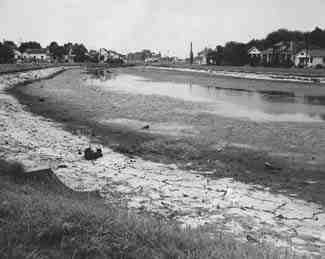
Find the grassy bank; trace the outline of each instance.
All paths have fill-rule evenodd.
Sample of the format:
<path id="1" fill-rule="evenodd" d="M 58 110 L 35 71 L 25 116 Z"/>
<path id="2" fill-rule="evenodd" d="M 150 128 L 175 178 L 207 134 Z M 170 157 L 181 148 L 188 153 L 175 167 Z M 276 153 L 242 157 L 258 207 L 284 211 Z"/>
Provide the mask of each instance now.
<path id="1" fill-rule="evenodd" d="M 40 178 L 31 180 L 26 176 L 22 167 L 18 164 L 5 162 L 1 159 L 0 164 L 0 258 L 123 258 L 297 258 L 286 251 L 274 250 L 262 245 L 239 243 L 216 231 L 216 235 L 208 235 L 205 229 L 188 230 L 181 229 L 174 223 L 156 219 L 147 215 L 139 215 L 127 210 L 121 205 L 105 204 L 103 200 L 96 197 L 62 189 L 52 181 Z M 213 232 L 210 226 L 209 233 Z"/>

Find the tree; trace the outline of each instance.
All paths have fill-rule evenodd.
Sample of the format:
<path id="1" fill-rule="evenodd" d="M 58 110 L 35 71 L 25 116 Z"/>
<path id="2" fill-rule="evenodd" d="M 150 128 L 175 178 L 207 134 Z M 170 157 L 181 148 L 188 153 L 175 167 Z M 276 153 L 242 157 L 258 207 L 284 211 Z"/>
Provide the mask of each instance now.
<path id="1" fill-rule="evenodd" d="M 247 49 L 250 49 L 251 47 L 255 47 L 261 50 L 269 47 L 271 46 L 267 46 L 267 44 L 265 40 L 264 39 L 260 40 L 256 39 L 254 39 L 250 41 L 246 44 Z"/>
<path id="2" fill-rule="evenodd" d="M 88 51 L 86 47 L 82 44 L 74 44 L 73 47 L 73 54 L 75 55 L 74 60 L 76 62 L 82 62 L 86 61 L 87 56 L 86 55 L 86 54 Z"/>
<path id="3" fill-rule="evenodd" d="M 215 50 L 209 49 L 207 53 L 207 58 L 208 64 L 219 65 L 221 65 L 223 61 L 223 47 L 219 45 L 214 49 Z"/>
<path id="4" fill-rule="evenodd" d="M 27 48 L 28 49 L 40 49 L 42 48 L 40 44 L 40 43 L 34 41 L 30 41 L 28 42 L 24 42 L 20 44 L 19 51 L 21 52 L 25 52 Z"/>
<path id="5" fill-rule="evenodd" d="M 249 61 L 246 45 L 242 43 L 234 42 L 227 42 L 225 46 L 223 52 L 223 63 L 227 65 L 231 65 L 238 66 L 247 64 Z"/>
<path id="6" fill-rule="evenodd" d="M 66 43 L 63 45 L 64 49 L 66 55 L 70 53 L 71 50 L 73 50 L 73 45 L 70 41 L 69 43 Z"/>
<path id="7" fill-rule="evenodd" d="M 58 43 L 54 41 L 53 43 L 52 41 L 48 47 L 50 53 L 53 54 L 56 52 L 59 47 Z"/>
<path id="8" fill-rule="evenodd" d="M 318 27 L 317 26 L 314 30 L 307 35 L 308 40 L 310 45 L 317 46 L 321 48 L 325 48 L 325 30 L 323 30 Z"/>
<path id="9" fill-rule="evenodd" d="M 4 40 L 3 45 L 8 47 L 14 50 L 15 49 L 17 49 L 17 44 L 16 46 L 15 42 L 11 41 L 5 41 Z"/>
<path id="10" fill-rule="evenodd" d="M 14 52 L 12 48 L 7 45 L 0 43 L 0 63 L 12 63 L 14 59 Z"/>
<path id="11" fill-rule="evenodd" d="M 65 54 L 65 50 L 64 46 L 59 46 L 57 42 L 51 42 L 51 43 L 48 47 L 49 51 L 54 59 L 58 61 L 62 61 L 63 58 Z"/>
<path id="12" fill-rule="evenodd" d="M 305 36 L 303 32 L 297 31 L 290 31 L 286 29 L 279 29 L 279 30 L 272 32 L 269 34 L 267 36 L 264 41 L 265 48 L 266 47 L 271 47 L 272 45 L 277 43 L 281 41 L 287 42 L 292 41 L 296 42 L 303 41 L 304 41 Z"/>
<path id="13" fill-rule="evenodd" d="M 60 61 L 62 61 L 64 57 L 65 53 L 65 50 L 63 46 L 59 46 L 55 51 L 55 52 L 54 54 L 56 59 Z"/>

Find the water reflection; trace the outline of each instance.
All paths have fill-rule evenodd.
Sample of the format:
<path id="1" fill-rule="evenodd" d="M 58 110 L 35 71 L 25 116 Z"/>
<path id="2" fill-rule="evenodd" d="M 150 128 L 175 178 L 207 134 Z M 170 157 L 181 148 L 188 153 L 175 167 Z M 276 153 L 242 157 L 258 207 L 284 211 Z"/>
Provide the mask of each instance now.
<path id="1" fill-rule="evenodd" d="M 219 115 L 229 117 L 246 118 L 258 121 L 289 121 L 306 122 L 323 121 L 325 117 L 325 96 L 296 96 L 294 92 L 266 91 L 239 90 L 237 89 L 227 89 L 212 85 L 207 87 L 193 84 L 189 81 L 183 83 L 163 82 L 152 81 L 142 77 L 125 74 L 110 74 L 110 76 L 98 78 L 89 78 L 88 83 L 101 86 L 103 90 L 109 90 L 148 95 L 161 95 L 191 101 L 208 103 L 210 108 L 213 107 L 213 112 Z M 212 111 L 207 108 L 207 113 Z"/>

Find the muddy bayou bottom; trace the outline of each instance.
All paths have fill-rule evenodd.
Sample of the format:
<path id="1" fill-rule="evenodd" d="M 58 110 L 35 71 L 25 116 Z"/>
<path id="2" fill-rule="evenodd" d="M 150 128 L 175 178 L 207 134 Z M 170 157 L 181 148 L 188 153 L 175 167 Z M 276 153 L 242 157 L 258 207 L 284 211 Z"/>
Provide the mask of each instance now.
<path id="1" fill-rule="evenodd" d="M 124 68 L 110 71 L 107 76 L 97 78 L 81 70 L 67 71 L 54 79 L 36 83 L 23 87 L 16 87 L 10 91 L 18 100 L 34 113 L 61 122 L 68 131 L 89 136 L 94 140 L 121 153 L 165 164 L 175 164 L 179 167 L 187 170 L 216 172 L 210 178 L 230 177 L 243 182 L 264 185 L 274 191 L 279 191 L 324 205 L 325 185 L 323 170 L 324 166 L 325 142 L 320 140 L 324 139 L 325 124 L 321 117 L 324 109 L 322 105 L 303 101 L 303 94 L 321 95 L 325 90 L 318 88 L 307 89 L 308 85 L 283 84 L 264 82 L 243 80 L 186 74 L 178 72 L 144 71 L 140 68 Z M 268 94 L 266 99 L 264 94 L 235 94 L 230 90 L 215 91 L 208 86 L 212 83 L 224 87 L 237 85 L 248 89 L 254 83 L 254 87 L 285 88 L 296 92 L 300 96 L 284 98 Z M 194 81 L 192 85 L 183 84 L 188 80 Z M 295 114 L 296 107 L 304 113 Z"/>
<path id="2" fill-rule="evenodd" d="M 136 156 L 132 158 L 116 152 L 106 146 L 102 147 L 103 157 L 91 162 L 85 160 L 82 154 L 78 154 L 78 150 L 82 150 L 90 145 L 95 147 L 99 144 L 93 142 L 88 137 L 75 135 L 66 130 L 63 124 L 27 112 L 13 97 L 2 91 L 0 97 L 1 112 L 0 116 L 1 126 L 1 157 L 8 160 L 14 160 L 22 162 L 28 170 L 50 166 L 53 170 L 65 184 L 77 190 L 99 190 L 102 196 L 108 199 L 114 199 L 118 198 L 130 208 L 152 212 L 178 221 L 182 224 L 194 227 L 199 225 L 210 224 L 212 230 L 216 229 L 234 234 L 239 240 L 254 242 L 268 242 L 280 247 L 288 247 L 310 254 L 324 254 L 325 240 L 325 213 L 322 205 L 279 194 L 273 194 L 262 186 L 245 184 L 229 178 L 214 179 L 207 177 L 214 173 L 210 171 L 201 172 L 181 169 L 176 165 L 148 161 Z M 1 78 L 1 90 L 20 81 L 12 81 L 7 78 Z M 15 77 L 22 81 L 35 74 L 28 72 Z M 54 70 L 38 71 L 38 73 L 51 74 Z"/>

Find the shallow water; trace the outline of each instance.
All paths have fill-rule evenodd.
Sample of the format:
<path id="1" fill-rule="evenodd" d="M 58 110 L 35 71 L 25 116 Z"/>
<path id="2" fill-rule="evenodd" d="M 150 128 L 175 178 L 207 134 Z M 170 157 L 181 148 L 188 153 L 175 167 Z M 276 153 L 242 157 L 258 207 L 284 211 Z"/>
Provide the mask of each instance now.
<path id="1" fill-rule="evenodd" d="M 325 120 L 325 96 L 307 96 L 301 95 L 297 96 L 294 92 L 264 91 L 259 92 L 250 90 L 227 89 L 217 86 L 204 86 L 193 84 L 189 81 L 185 81 L 182 83 L 153 81 L 147 78 L 123 73 L 121 74 L 108 74 L 104 75 L 99 78 L 88 78 L 86 83 L 99 86 L 104 90 L 124 92 L 136 94 L 167 96 L 180 99 L 190 101 L 208 103 L 206 112 L 211 112 L 222 116 L 260 121 L 279 121 L 302 122 L 320 122 Z M 263 82 L 258 83 L 263 84 Z"/>

